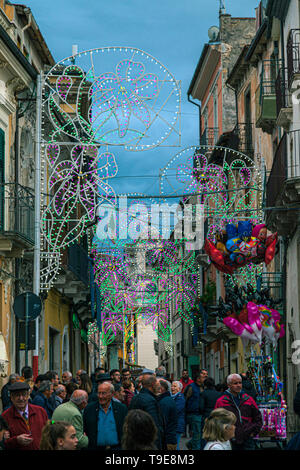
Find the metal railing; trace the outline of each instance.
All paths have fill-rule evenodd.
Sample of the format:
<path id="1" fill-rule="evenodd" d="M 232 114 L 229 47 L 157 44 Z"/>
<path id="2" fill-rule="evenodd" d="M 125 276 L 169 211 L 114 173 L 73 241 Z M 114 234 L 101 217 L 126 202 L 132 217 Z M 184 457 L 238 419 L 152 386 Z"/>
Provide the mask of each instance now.
<path id="1" fill-rule="evenodd" d="M 287 160 L 287 178 L 300 178 L 300 129 L 298 130 L 294 130 L 287 133 L 287 153 L 288 151 Z"/>
<path id="2" fill-rule="evenodd" d="M 213 128 L 208 127 L 206 128 L 205 128 L 202 134 L 200 139 L 200 143 L 201 145 L 212 146 L 216 145 L 219 135 L 219 128 L 211 127 Z"/>
<path id="3" fill-rule="evenodd" d="M 277 77 L 278 71 L 281 65 L 281 60 L 270 59 L 270 60 L 262 60 L 262 66 L 260 86 L 260 99 L 264 96 L 275 95 L 275 82 Z"/>
<path id="4" fill-rule="evenodd" d="M 288 82 L 288 86 L 290 89 L 295 74 L 300 73 L 300 29 L 293 29 L 290 30 L 287 42 L 287 66 Z"/>
<path id="5" fill-rule="evenodd" d="M 0 185 L 0 233 L 13 233 L 18 235 L 33 244 L 34 242 L 34 195 L 33 190 L 16 183 L 4 183 Z"/>
<path id="6" fill-rule="evenodd" d="M 284 291 L 283 272 L 263 272 L 261 275 L 261 285 L 262 289 L 268 288 L 270 291 L 271 297 L 275 299 L 275 300 L 279 300 L 283 301 L 284 297 Z M 281 302 L 278 306 L 282 306 Z"/>
<path id="7" fill-rule="evenodd" d="M 275 83 L 276 102 L 276 106 L 277 116 L 277 118 L 279 114 L 281 109 L 286 108 L 290 106 L 290 95 L 288 85 L 288 69 L 286 68 L 281 68 L 278 73 L 277 76 Z"/>
<path id="8" fill-rule="evenodd" d="M 266 189 L 266 206 L 271 207 L 275 206 L 276 199 L 278 195 L 281 191 L 284 183 L 287 177 L 287 136 L 285 133 L 280 141 L 275 154 L 271 171 L 267 182 Z"/>

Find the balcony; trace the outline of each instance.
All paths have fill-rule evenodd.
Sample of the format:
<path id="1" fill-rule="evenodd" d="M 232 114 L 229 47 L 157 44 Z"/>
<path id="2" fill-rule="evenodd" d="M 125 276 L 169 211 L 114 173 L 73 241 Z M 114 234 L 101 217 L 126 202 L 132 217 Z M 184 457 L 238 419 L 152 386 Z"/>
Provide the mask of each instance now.
<path id="1" fill-rule="evenodd" d="M 218 140 L 219 134 L 219 128 L 211 127 L 213 128 L 208 127 L 206 128 L 205 128 L 201 136 L 200 140 L 200 144 L 205 146 L 214 147 L 216 144 Z"/>
<path id="2" fill-rule="evenodd" d="M 285 210 L 283 213 L 280 207 L 284 206 L 288 209 L 289 205 L 294 208 L 300 205 L 300 130 L 297 130 L 285 133 L 280 141 L 275 154 L 271 171 L 266 186 L 266 207 L 273 209 L 266 212 L 266 218 L 269 228 L 278 231 L 279 235 L 286 236 L 293 232 L 298 222 L 298 211 L 292 210 Z"/>
<path id="3" fill-rule="evenodd" d="M 264 132 L 271 133 L 275 124 L 277 116 L 276 109 L 276 102 L 275 83 L 277 75 L 278 65 L 279 67 L 278 61 L 272 60 L 264 60 L 262 63 L 261 79 L 260 84 L 256 92 L 256 127 L 261 128 Z"/>
<path id="4" fill-rule="evenodd" d="M 89 285 L 89 261 L 87 252 L 78 244 L 74 244 L 68 247 L 68 268 L 71 272 L 75 274 L 78 279 L 87 286 Z"/>
<path id="5" fill-rule="evenodd" d="M 288 72 L 287 68 L 281 68 L 278 73 L 275 83 L 276 105 L 277 120 L 276 122 L 277 126 L 280 126 L 288 130 L 290 124 L 292 119 L 292 108 L 291 97 L 288 86 Z"/>
<path id="6" fill-rule="evenodd" d="M 71 245 L 63 252 L 62 259 L 62 270 L 55 282 L 55 288 L 65 295 L 71 298 L 75 305 L 81 303 L 81 310 L 80 315 L 82 319 L 86 315 L 91 313 L 91 308 L 90 301 L 86 300 L 91 296 L 90 286 L 90 262 L 87 251 L 82 246 L 76 243 Z"/>
<path id="7" fill-rule="evenodd" d="M 287 42 L 287 69 L 288 87 L 290 91 L 294 88 L 293 84 L 300 79 L 300 29 L 292 29 L 289 34 Z M 298 88 L 300 84 L 296 84 L 296 88 Z"/>
<path id="8" fill-rule="evenodd" d="M 270 293 L 272 298 L 278 301 L 277 308 L 282 308 L 283 304 L 283 300 L 285 296 L 283 278 L 284 274 L 281 272 L 263 272 L 260 277 L 261 279 L 261 289 L 270 289 Z"/>
<path id="9" fill-rule="evenodd" d="M 276 205 L 276 200 L 282 189 L 287 176 L 287 134 L 284 134 L 278 146 L 274 157 L 271 171 L 267 182 L 266 191 L 266 207 L 272 207 Z"/>
<path id="10" fill-rule="evenodd" d="M 4 253 L 8 257 L 22 257 L 25 250 L 31 248 L 34 244 L 34 196 L 33 191 L 16 183 L 5 183 L 0 185 L 0 251 Z"/>

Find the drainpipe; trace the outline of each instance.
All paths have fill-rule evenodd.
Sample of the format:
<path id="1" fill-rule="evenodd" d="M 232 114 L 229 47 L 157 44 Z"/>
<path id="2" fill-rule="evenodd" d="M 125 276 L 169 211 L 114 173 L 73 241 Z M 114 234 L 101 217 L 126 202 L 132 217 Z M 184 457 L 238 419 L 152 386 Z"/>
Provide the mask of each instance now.
<path id="1" fill-rule="evenodd" d="M 40 294 L 40 215 L 41 193 L 41 116 L 42 94 L 42 77 L 40 73 L 37 78 L 36 109 L 36 136 L 35 159 L 35 202 L 34 225 L 35 238 L 34 253 L 33 280 L 33 291 L 38 297 Z M 39 344 L 39 316 L 35 321 L 35 348 L 33 356 L 33 372 L 35 378 L 38 374 Z"/>
<path id="2" fill-rule="evenodd" d="M 190 94 L 186 95 L 188 96 L 188 101 L 198 107 L 199 111 L 199 145 L 201 145 L 202 126 L 201 121 L 201 103 L 199 106 L 199 104 L 195 102 L 190 99 Z"/>

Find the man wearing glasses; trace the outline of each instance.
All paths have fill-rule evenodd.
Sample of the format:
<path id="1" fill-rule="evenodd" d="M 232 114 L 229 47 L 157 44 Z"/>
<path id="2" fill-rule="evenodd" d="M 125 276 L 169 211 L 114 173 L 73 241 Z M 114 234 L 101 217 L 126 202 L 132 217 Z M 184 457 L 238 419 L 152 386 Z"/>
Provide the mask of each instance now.
<path id="1" fill-rule="evenodd" d="M 12 405 L 2 413 L 2 416 L 8 424 L 10 434 L 10 438 L 5 441 L 5 449 L 14 450 L 38 450 L 40 443 L 42 430 L 48 420 L 47 412 L 42 408 L 28 403 L 30 395 L 30 386 L 25 382 L 16 382 L 9 387 L 10 397 Z"/>

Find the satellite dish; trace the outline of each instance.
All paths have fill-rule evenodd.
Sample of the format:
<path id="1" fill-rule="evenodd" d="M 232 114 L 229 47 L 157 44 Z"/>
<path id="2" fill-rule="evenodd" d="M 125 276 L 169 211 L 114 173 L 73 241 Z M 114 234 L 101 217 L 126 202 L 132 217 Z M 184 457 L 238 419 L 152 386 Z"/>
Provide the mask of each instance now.
<path id="1" fill-rule="evenodd" d="M 208 35 L 210 40 L 210 42 L 216 42 L 218 40 L 219 32 L 219 28 L 216 26 L 211 26 L 208 31 Z"/>

